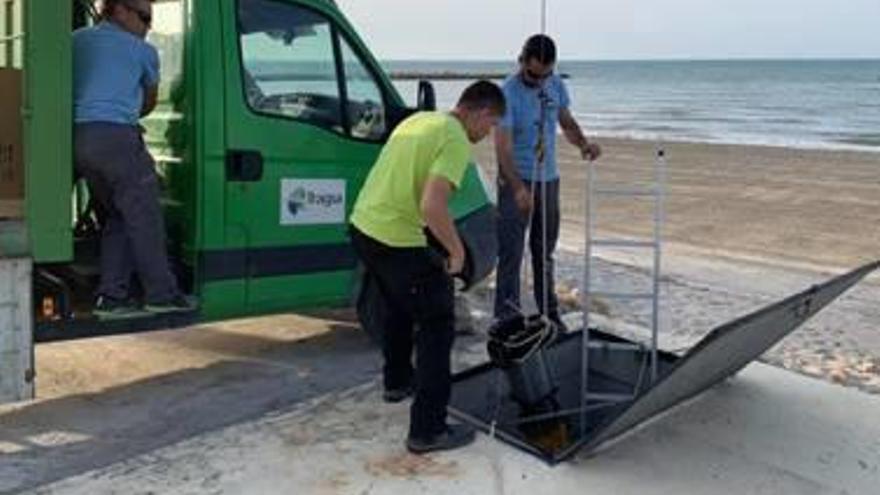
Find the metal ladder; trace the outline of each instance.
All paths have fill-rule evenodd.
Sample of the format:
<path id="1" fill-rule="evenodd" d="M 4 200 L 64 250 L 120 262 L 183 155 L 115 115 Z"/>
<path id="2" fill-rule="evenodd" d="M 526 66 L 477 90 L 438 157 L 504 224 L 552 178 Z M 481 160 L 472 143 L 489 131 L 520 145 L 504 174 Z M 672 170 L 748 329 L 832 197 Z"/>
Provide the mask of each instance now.
<path id="1" fill-rule="evenodd" d="M 601 349 L 611 351 L 645 352 L 650 355 L 650 383 L 654 383 L 658 375 L 659 300 L 663 226 L 665 221 L 665 203 L 667 172 L 666 154 L 663 148 L 658 147 L 655 158 L 652 185 L 635 187 L 599 187 L 594 161 L 589 162 L 586 180 L 585 215 L 584 269 L 581 292 L 581 301 L 583 312 L 581 398 L 581 409 L 585 415 L 593 403 L 613 403 L 630 401 L 640 392 L 641 375 L 630 394 L 612 394 L 592 392 L 589 388 L 589 354 L 591 349 Z M 593 298 L 601 298 L 617 300 L 651 300 L 651 343 L 647 353 L 641 343 L 610 343 L 594 341 L 590 339 L 590 308 Z M 618 292 L 602 288 L 598 291 L 592 280 L 594 271 L 592 266 L 593 252 L 596 247 L 611 247 L 631 249 L 650 249 L 653 255 L 652 284 L 650 292 Z M 600 197 L 653 198 L 653 238 L 647 240 L 596 238 L 597 215 L 595 205 Z"/>

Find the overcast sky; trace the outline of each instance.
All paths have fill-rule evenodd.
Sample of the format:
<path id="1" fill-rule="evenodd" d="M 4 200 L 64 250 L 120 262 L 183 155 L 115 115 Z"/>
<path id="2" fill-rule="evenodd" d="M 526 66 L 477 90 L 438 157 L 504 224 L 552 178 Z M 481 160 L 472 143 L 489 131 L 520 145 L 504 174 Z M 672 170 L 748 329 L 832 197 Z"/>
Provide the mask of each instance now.
<path id="1" fill-rule="evenodd" d="M 843 57 L 880 58 L 880 0 L 548 0 L 547 31 L 556 38 L 564 59 L 734 58 L 834 58 Z M 336 0 L 379 59 L 513 59 L 526 35 L 540 30 L 541 0 Z"/>

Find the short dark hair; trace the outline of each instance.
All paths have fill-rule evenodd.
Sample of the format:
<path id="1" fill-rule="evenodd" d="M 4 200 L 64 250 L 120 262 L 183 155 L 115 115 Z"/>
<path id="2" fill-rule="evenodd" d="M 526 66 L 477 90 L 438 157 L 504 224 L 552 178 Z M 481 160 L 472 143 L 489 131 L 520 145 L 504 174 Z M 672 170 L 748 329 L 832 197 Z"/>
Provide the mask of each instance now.
<path id="1" fill-rule="evenodd" d="M 480 80 L 469 85 L 462 93 L 458 101 L 458 106 L 473 110 L 490 109 L 494 111 L 497 115 L 503 115 L 506 110 L 506 102 L 503 92 L 500 87 L 496 84 L 487 80 Z"/>
<path id="2" fill-rule="evenodd" d="M 101 15 L 102 19 L 109 19 L 113 14 L 115 7 L 119 5 L 131 6 L 131 0 L 103 0 L 102 4 Z M 148 3 L 153 3 L 153 0 L 148 0 Z"/>
<path id="3" fill-rule="evenodd" d="M 525 63 L 532 59 L 534 59 L 544 65 L 552 64 L 556 62 L 557 52 L 555 43 L 549 36 L 542 34 L 535 34 L 527 39 L 524 45 L 520 56 L 523 63 Z"/>

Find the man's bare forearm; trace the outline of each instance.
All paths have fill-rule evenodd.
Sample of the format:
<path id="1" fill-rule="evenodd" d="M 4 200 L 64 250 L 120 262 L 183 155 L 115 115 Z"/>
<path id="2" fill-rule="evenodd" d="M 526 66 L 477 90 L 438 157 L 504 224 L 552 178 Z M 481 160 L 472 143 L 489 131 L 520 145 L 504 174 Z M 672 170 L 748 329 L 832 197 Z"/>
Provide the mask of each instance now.
<path id="1" fill-rule="evenodd" d="M 564 134 L 569 142 L 573 145 L 579 148 L 582 148 L 587 145 L 588 141 L 586 137 L 579 126 L 574 127 L 569 129 L 564 129 Z"/>
<path id="2" fill-rule="evenodd" d="M 561 109 L 559 117 L 559 123 L 567 140 L 579 149 L 583 158 L 587 160 L 597 160 L 602 154 L 602 149 L 598 144 L 589 142 L 581 128 L 568 109 Z"/>
<path id="3" fill-rule="evenodd" d="M 157 104 L 158 96 L 158 88 L 154 86 L 149 87 L 145 87 L 143 91 L 143 101 L 141 110 L 140 115 L 142 117 L 146 116 L 152 112 L 155 108 Z"/>
<path id="4" fill-rule="evenodd" d="M 499 167 L 501 176 L 505 184 L 509 185 L 515 188 L 515 189 L 524 184 L 514 163 L 512 157 L 503 158 L 499 156 Z"/>
<path id="5" fill-rule="evenodd" d="M 512 141 L 508 131 L 496 129 L 496 137 L 495 141 L 496 147 L 496 154 L 498 162 L 499 172 L 504 183 L 516 189 L 524 184 L 515 165 L 512 149 Z"/>
<path id="6" fill-rule="evenodd" d="M 452 185 L 443 179 L 431 177 L 426 185 L 421 203 L 421 209 L 425 223 L 432 234 L 446 250 L 451 258 L 463 259 L 465 255 L 463 244 L 458 234 L 448 208 L 448 199 L 452 191 Z"/>
<path id="7" fill-rule="evenodd" d="M 440 243 L 444 247 L 451 257 L 458 257 L 463 258 L 465 253 L 463 245 L 455 227 L 453 220 L 445 206 L 441 208 L 437 207 L 428 208 L 424 212 L 426 225 L 432 234 Z"/>
<path id="8" fill-rule="evenodd" d="M 560 114 L 560 125 L 567 140 L 573 145 L 581 149 L 589 143 L 580 126 L 570 113 L 571 112 L 565 111 Z"/>

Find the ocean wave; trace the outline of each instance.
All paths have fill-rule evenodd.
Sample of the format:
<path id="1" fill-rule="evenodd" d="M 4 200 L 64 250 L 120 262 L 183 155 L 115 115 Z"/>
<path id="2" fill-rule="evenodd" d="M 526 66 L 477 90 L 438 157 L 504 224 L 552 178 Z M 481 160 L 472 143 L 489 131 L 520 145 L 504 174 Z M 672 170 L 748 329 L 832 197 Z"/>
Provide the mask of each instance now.
<path id="1" fill-rule="evenodd" d="M 880 89 L 879 78 L 880 60 L 870 61 L 770 61 L 582 62 L 560 62 L 560 69 L 571 74 L 568 86 L 572 96 L 572 112 L 589 132 L 609 136 L 656 140 L 776 146 L 810 149 L 828 149 L 879 152 L 880 148 L 880 101 L 872 96 Z M 439 82 L 436 86 L 440 107 L 445 108 L 454 104 L 462 87 Z M 475 62 L 474 67 L 495 67 L 491 63 Z M 407 87 L 406 95 L 415 93 L 414 87 Z"/>
<path id="2" fill-rule="evenodd" d="M 623 130 L 591 129 L 588 134 L 599 137 L 613 138 L 657 142 L 675 142 L 732 145 L 778 147 L 809 150 L 823 150 L 880 153 L 880 141 L 861 140 L 857 138 L 844 138 L 836 140 L 816 140 L 759 136 L 729 135 L 710 135 L 694 133 L 675 133 L 653 132 L 641 130 Z"/>
<path id="3" fill-rule="evenodd" d="M 864 134 L 840 137 L 836 142 L 854 145 L 871 147 L 880 148 L 880 133 L 875 134 Z"/>

